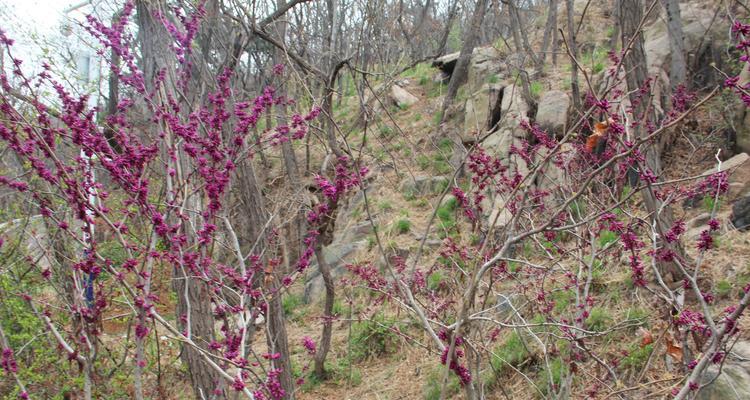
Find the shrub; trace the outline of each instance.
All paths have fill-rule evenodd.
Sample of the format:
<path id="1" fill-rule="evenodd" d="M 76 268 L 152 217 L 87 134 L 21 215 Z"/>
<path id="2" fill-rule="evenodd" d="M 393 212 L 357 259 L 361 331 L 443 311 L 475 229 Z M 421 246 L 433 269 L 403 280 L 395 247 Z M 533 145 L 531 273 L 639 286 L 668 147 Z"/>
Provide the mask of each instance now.
<path id="1" fill-rule="evenodd" d="M 424 400 L 437 400 L 441 399 L 442 392 L 441 391 L 443 386 L 442 382 L 444 370 L 441 368 L 437 368 L 430 372 L 427 378 L 427 381 L 424 387 Z M 454 373 L 450 373 L 448 383 L 446 386 L 446 392 L 444 398 L 453 398 L 460 390 L 460 385 L 458 377 Z"/>
<path id="2" fill-rule="evenodd" d="M 352 357 L 356 360 L 363 360 L 377 357 L 388 354 L 393 352 L 398 343 L 398 335 L 393 331 L 398 328 L 395 320 L 387 318 L 381 314 L 377 314 L 372 319 L 359 322 L 354 324 L 352 331 L 352 340 L 351 345 Z"/>
<path id="3" fill-rule="evenodd" d="M 601 331 L 607 328 L 612 322 L 612 318 L 608 312 L 604 308 L 598 307 L 593 307 L 590 312 L 589 316 L 586 320 L 586 325 L 588 329 L 596 331 Z"/>
<path id="4" fill-rule="evenodd" d="M 411 228 L 411 222 L 407 219 L 399 219 L 396 224 L 395 229 L 398 234 L 403 234 L 409 232 Z"/>
<path id="5" fill-rule="evenodd" d="M 525 345 L 521 337 L 517 332 L 513 331 L 505 342 L 494 350 L 490 362 L 490 364 L 493 370 L 498 375 L 511 368 L 509 366 L 517 367 L 532 356 Z"/>

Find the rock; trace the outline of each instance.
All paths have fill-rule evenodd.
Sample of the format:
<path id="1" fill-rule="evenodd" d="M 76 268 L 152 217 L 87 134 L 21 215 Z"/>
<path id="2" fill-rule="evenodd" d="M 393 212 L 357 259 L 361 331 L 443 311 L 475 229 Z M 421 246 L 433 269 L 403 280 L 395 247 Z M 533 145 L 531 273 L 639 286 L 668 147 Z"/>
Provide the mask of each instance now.
<path id="1" fill-rule="evenodd" d="M 577 151 L 573 145 L 569 143 L 565 143 L 561 147 L 557 154 L 554 155 L 543 168 L 542 172 L 537 178 L 536 184 L 539 189 L 546 190 L 553 190 L 566 185 L 566 170 L 571 161 L 575 158 Z M 543 148 L 537 154 L 535 162 L 541 163 L 546 157 L 550 150 Z"/>
<path id="2" fill-rule="evenodd" d="M 464 142 L 470 142 L 481 136 L 489 130 L 500 117 L 500 110 L 498 106 L 498 100 L 502 97 L 503 87 L 501 84 L 486 84 L 482 88 L 467 99 L 464 106 L 464 128 L 461 137 Z"/>
<path id="3" fill-rule="evenodd" d="M 700 176 L 707 177 L 720 171 L 729 171 L 729 184 L 738 183 L 742 185 L 739 189 L 737 186 L 731 187 L 730 199 L 739 192 L 742 192 L 746 187 L 750 186 L 750 173 L 747 172 L 750 165 L 748 162 L 750 158 L 747 153 L 740 153 L 721 163 L 721 169 L 714 167 L 703 172 Z M 704 195 L 686 198 L 683 202 L 683 208 L 693 208 L 702 204 Z M 737 168 L 741 166 L 743 168 Z"/>
<path id="4" fill-rule="evenodd" d="M 467 80 L 469 90 L 475 90 L 485 84 L 491 76 L 499 74 L 503 69 L 503 65 L 500 61 L 500 53 L 492 46 L 475 48 L 470 62 Z"/>
<path id="5" fill-rule="evenodd" d="M 413 178 L 411 177 L 404 178 L 399 185 L 399 190 L 405 194 L 410 193 L 416 195 L 436 194 L 443 191 L 449 184 L 448 178 L 441 176 L 426 176 L 418 175 Z"/>
<path id="6" fill-rule="evenodd" d="M 750 343 L 743 341 L 739 341 L 734 346 L 732 351 L 725 362 L 723 366 L 715 365 L 709 366 L 703 374 L 701 378 L 701 384 L 707 384 L 712 381 L 714 381 L 702 389 L 697 396 L 697 400 L 750 399 L 750 362 L 746 361 L 750 358 Z"/>
<path id="7" fill-rule="evenodd" d="M 335 281 L 346 273 L 347 257 L 366 246 L 365 240 L 356 242 L 345 240 L 341 242 L 335 242 L 330 245 L 323 248 L 323 258 L 330 268 L 332 277 Z M 305 284 L 303 299 L 305 303 L 309 303 L 318 298 L 324 290 L 324 283 L 316 262 L 313 256 L 313 261 L 308 269 L 308 273 Z"/>
<path id="8" fill-rule="evenodd" d="M 552 90 L 542 94 L 540 99 L 536 116 L 536 122 L 541 128 L 558 137 L 562 137 L 568 117 L 568 112 L 570 105 L 570 97 L 564 92 L 556 90 Z"/>
<path id="9" fill-rule="evenodd" d="M 704 171 L 702 175 L 710 175 L 716 173 L 720 171 L 725 171 L 732 170 L 742 165 L 747 162 L 750 158 L 747 153 L 740 153 L 721 163 L 721 169 L 719 170 L 715 167 Z"/>
<path id="10" fill-rule="evenodd" d="M 501 108 L 501 117 L 502 119 L 501 126 L 513 127 L 517 127 L 521 120 L 527 118 L 528 114 L 529 108 L 522 96 L 522 89 L 514 85 L 508 85 L 503 90 Z M 525 132 L 524 134 L 520 136 L 525 136 Z"/>
<path id="11" fill-rule="evenodd" d="M 711 214 L 709 213 L 703 213 L 688 221 L 686 224 L 688 228 L 697 228 L 705 226 L 711 218 Z"/>
<path id="12" fill-rule="evenodd" d="M 396 84 L 391 86 L 390 93 L 390 98 L 399 108 L 403 108 L 408 107 L 418 102 L 419 100 L 418 98 L 400 86 Z"/>
<path id="13" fill-rule="evenodd" d="M 750 229 L 750 195 L 746 195 L 746 196 L 736 201 L 733 205 L 732 210 L 732 214 L 730 218 L 731 223 L 735 226 L 738 230 L 743 231 Z"/>

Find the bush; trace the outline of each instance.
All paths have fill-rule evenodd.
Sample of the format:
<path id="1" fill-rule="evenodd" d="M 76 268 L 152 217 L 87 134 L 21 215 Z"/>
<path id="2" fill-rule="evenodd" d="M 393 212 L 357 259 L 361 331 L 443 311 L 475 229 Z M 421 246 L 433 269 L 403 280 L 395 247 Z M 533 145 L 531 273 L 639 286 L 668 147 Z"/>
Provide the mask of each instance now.
<path id="1" fill-rule="evenodd" d="M 426 383 L 424 387 L 424 400 L 439 400 L 441 397 L 442 382 L 444 371 L 442 368 L 436 368 L 428 375 Z M 445 398 L 453 398 L 460 390 L 460 385 L 458 377 L 452 372 L 449 375 L 449 380 L 446 386 L 446 394 Z"/>
<path id="2" fill-rule="evenodd" d="M 380 313 L 371 319 L 353 324 L 351 348 L 353 358 L 360 361 L 381 356 L 392 353 L 398 344 L 398 335 L 393 331 L 399 328 L 395 320 L 387 318 Z"/>
<path id="3" fill-rule="evenodd" d="M 398 234 L 402 234 L 407 233 L 410 231 L 411 227 L 411 222 L 407 219 L 401 219 L 399 220 L 398 220 L 395 226 L 395 230 Z"/>
<path id="4" fill-rule="evenodd" d="M 606 329 L 612 323 L 612 318 L 608 312 L 604 308 L 598 307 L 593 307 L 590 312 L 589 316 L 586 320 L 586 325 L 588 329 L 595 331 L 602 331 Z"/>
<path id="5" fill-rule="evenodd" d="M 504 344 L 501 345 L 495 349 L 490 360 L 490 364 L 493 370 L 498 375 L 511 368 L 509 366 L 517 367 L 532 356 L 516 331 L 513 331 Z"/>

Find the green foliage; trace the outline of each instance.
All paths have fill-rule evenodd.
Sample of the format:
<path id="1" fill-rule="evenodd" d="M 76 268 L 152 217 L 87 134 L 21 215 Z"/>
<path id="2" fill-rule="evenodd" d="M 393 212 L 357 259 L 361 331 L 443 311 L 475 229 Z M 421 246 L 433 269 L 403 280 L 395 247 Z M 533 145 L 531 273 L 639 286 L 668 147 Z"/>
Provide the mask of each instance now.
<path id="1" fill-rule="evenodd" d="M 387 212 L 392 210 L 393 208 L 393 206 L 390 201 L 386 200 L 384 200 L 380 202 L 379 201 L 378 206 L 381 212 L 382 211 Z"/>
<path id="2" fill-rule="evenodd" d="M 599 234 L 599 244 L 600 248 L 603 248 L 610 244 L 615 242 L 618 238 L 618 235 L 614 232 L 607 230 L 602 230 Z"/>
<path id="3" fill-rule="evenodd" d="M 530 83 L 530 93 L 533 98 L 538 99 L 542 93 L 543 87 L 542 83 L 538 81 L 535 81 Z"/>
<path id="4" fill-rule="evenodd" d="M 559 387 L 563 374 L 566 370 L 566 367 L 561 358 L 559 357 L 552 359 L 549 363 L 549 367 L 545 366 L 538 376 L 537 385 L 544 394 L 550 394 L 550 378 L 554 387 Z"/>
<path id="5" fill-rule="evenodd" d="M 589 315 L 585 322 L 588 329 L 595 331 L 601 331 L 605 330 L 609 326 L 610 326 L 613 320 L 611 315 L 609 314 L 607 310 L 601 307 L 593 307 L 591 310 Z"/>
<path id="6" fill-rule="evenodd" d="M 437 290 L 445 279 L 444 274 L 439 270 L 434 270 L 427 278 L 427 285 L 428 289 L 433 290 Z"/>
<path id="7" fill-rule="evenodd" d="M 423 154 L 421 154 L 417 156 L 416 160 L 418 165 L 421 170 L 426 170 L 430 167 L 431 163 L 431 161 L 429 157 Z"/>
<path id="8" fill-rule="evenodd" d="M 285 317 L 294 317 L 295 313 L 299 311 L 300 306 L 302 306 L 303 302 L 302 296 L 297 294 L 290 293 L 282 298 L 282 306 Z"/>
<path id="9" fill-rule="evenodd" d="M 397 322 L 393 319 L 388 318 L 381 314 L 377 314 L 371 320 L 367 320 L 355 323 L 352 330 L 351 349 L 353 358 L 359 361 L 367 359 L 379 357 L 393 352 L 398 344 L 398 336 L 393 330 L 399 328 Z"/>
<path id="10" fill-rule="evenodd" d="M 628 355 L 622 359 L 620 366 L 626 369 L 640 370 L 647 361 L 653 349 L 653 344 L 649 344 L 645 346 L 641 347 L 640 343 L 636 343 L 631 345 L 628 351 Z"/>
<path id="11" fill-rule="evenodd" d="M 710 195 L 706 195 L 703 199 L 703 204 L 705 211 L 711 213 L 715 208 L 718 212 L 721 204 L 721 200 L 717 202 L 716 198 Z"/>
<path id="12" fill-rule="evenodd" d="M 395 227 L 395 231 L 399 234 L 404 234 L 409 232 L 411 228 L 411 224 L 410 220 L 406 219 L 399 219 L 396 223 Z"/>
<path id="13" fill-rule="evenodd" d="M 379 129 L 380 135 L 382 138 L 387 139 L 392 138 L 395 134 L 395 130 L 389 126 L 387 125 L 381 125 Z"/>
<path id="14" fill-rule="evenodd" d="M 439 226 L 442 230 L 449 231 L 453 230 L 456 226 L 455 210 L 457 205 L 457 200 L 454 198 L 450 198 L 439 206 L 436 212 L 437 217 L 439 222 Z"/>
<path id="15" fill-rule="evenodd" d="M 492 369 L 498 375 L 511 368 L 509 366 L 517 367 L 532 356 L 524 344 L 521 337 L 517 332 L 513 331 L 509 336 L 505 343 L 496 348 L 493 352 L 490 362 Z"/>
<path id="16" fill-rule="evenodd" d="M 442 138 L 438 143 L 438 147 L 442 152 L 449 153 L 451 152 L 453 147 L 453 143 L 451 139 L 447 138 Z"/>
<path id="17" fill-rule="evenodd" d="M 435 368 L 428 376 L 423 390 L 425 400 L 440 400 L 442 395 L 441 391 L 443 386 L 442 381 L 444 371 L 442 368 Z M 458 378 L 452 371 L 449 375 L 449 380 L 446 389 L 445 398 L 452 398 L 458 394 L 460 390 L 460 383 Z"/>
<path id="18" fill-rule="evenodd" d="M 730 295 L 732 288 L 732 286 L 730 282 L 726 280 L 720 280 L 716 285 L 716 293 L 719 297 L 724 298 L 728 297 Z"/>
<path id="19" fill-rule="evenodd" d="M 491 84 L 495 84 L 499 82 L 499 79 L 497 75 L 495 74 L 493 74 L 489 76 L 487 81 Z"/>
<path id="20" fill-rule="evenodd" d="M 561 313 L 565 311 L 570 305 L 574 303 L 575 298 L 575 294 L 572 290 L 560 289 L 562 290 L 552 291 L 552 299 L 555 303 L 554 308 L 555 313 Z"/>
<path id="21" fill-rule="evenodd" d="M 433 116 L 433 124 L 436 126 L 440 125 L 440 124 L 442 121 L 443 115 L 442 111 L 437 111 Z"/>

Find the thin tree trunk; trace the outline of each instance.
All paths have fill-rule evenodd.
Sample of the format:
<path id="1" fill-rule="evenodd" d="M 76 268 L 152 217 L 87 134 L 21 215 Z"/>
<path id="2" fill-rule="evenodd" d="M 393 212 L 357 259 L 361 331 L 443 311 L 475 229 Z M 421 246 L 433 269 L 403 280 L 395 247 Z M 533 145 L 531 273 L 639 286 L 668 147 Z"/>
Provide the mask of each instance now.
<path id="1" fill-rule="evenodd" d="M 536 72 L 537 76 L 541 75 L 545 60 L 546 61 L 551 38 L 553 41 L 557 27 L 557 0 L 549 0 L 548 16 L 545 27 L 542 44 L 541 53 L 539 57 L 539 63 Z"/>
<path id="2" fill-rule="evenodd" d="M 574 23 L 574 0 L 566 0 L 567 18 L 568 46 L 572 57 L 578 58 L 577 42 Z M 578 71 L 572 59 L 571 62 L 571 90 L 574 110 L 579 111 L 581 108 L 581 99 L 578 78 Z"/>
<path id="3" fill-rule="evenodd" d="M 468 71 L 472 54 L 476 43 L 477 35 L 481 26 L 487 7 L 487 0 L 477 0 L 469 29 L 466 33 L 460 54 L 449 83 L 448 88 L 442 107 L 442 121 L 446 119 L 446 115 L 449 108 L 452 104 L 458 91 L 459 87 L 465 83 L 468 77 Z"/>
<path id="4" fill-rule="evenodd" d="M 335 289 L 333 279 L 331 275 L 330 267 L 326 262 L 319 247 L 315 252 L 316 259 L 325 285 L 325 300 L 323 318 L 323 328 L 319 346 L 314 361 L 314 372 L 317 377 L 322 380 L 327 378 L 327 374 L 325 368 L 325 361 L 330 348 L 332 336 L 333 312 L 333 307 L 335 299 Z"/>
<path id="5" fill-rule="evenodd" d="M 668 36 L 669 38 L 671 59 L 670 68 L 670 86 L 673 91 L 680 85 L 686 84 L 687 73 L 684 38 L 680 8 L 677 0 L 660 0 L 666 12 Z"/>
<path id="6" fill-rule="evenodd" d="M 156 10 L 167 10 L 165 0 L 150 1 L 140 0 L 137 3 L 137 18 L 139 29 L 143 67 L 147 89 L 153 91 L 156 76 L 162 69 L 167 71 L 162 87 L 164 91 L 174 91 L 175 86 L 173 81 L 175 61 L 167 56 L 171 54 L 171 38 L 162 23 L 155 18 Z M 178 322 L 185 317 L 186 322 L 182 327 L 196 344 L 207 349 L 207 344 L 213 340 L 214 333 L 210 294 L 206 284 L 181 267 L 175 266 L 174 271 L 174 289 L 177 295 L 176 313 Z M 219 376 L 216 371 L 206 366 L 199 350 L 189 346 L 183 346 L 181 357 L 187 367 L 196 398 L 210 397 L 219 382 Z M 157 104 L 165 104 L 168 100 L 161 93 L 155 96 Z M 185 231 L 188 236 L 194 236 L 194 232 L 187 225 Z M 184 159 L 184 154 L 176 154 L 177 163 Z M 165 155 L 173 148 L 166 148 L 162 150 Z M 171 138 L 164 141 L 167 146 L 171 145 Z M 193 198 L 187 202 L 192 205 L 197 199 Z M 188 188 L 183 192 L 190 193 Z"/>
<path id="7" fill-rule="evenodd" d="M 647 81 L 647 69 L 643 33 L 637 31 L 638 27 L 643 16 L 642 7 L 640 0 L 620 0 L 620 22 L 622 33 L 622 44 L 624 49 L 632 38 L 636 37 L 630 50 L 625 56 L 623 61 L 626 73 L 626 78 L 631 104 L 635 104 L 633 117 L 639 121 L 635 129 L 637 138 L 649 135 L 645 127 L 648 121 L 654 122 L 655 116 L 649 101 L 651 97 L 639 95 L 639 90 Z M 655 195 L 652 187 L 648 187 L 643 190 L 644 203 L 660 238 L 671 228 L 673 223 L 673 216 L 671 207 L 662 203 Z M 658 145 L 658 140 L 654 143 L 646 143 L 644 151 L 646 158 L 646 166 L 658 178 L 662 172 L 660 155 L 662 150 Z M 680 280 L 677 267 L 673 262 L 657 261 L 661 274 L 665 277 L 671 273 L 673 282 Z M 686 253 L 678 241 L 670 243 L 660 239 L 658 245 L 662 248 L 668 248 L 679 258 L 683 260 L 687 259 Z"/>

